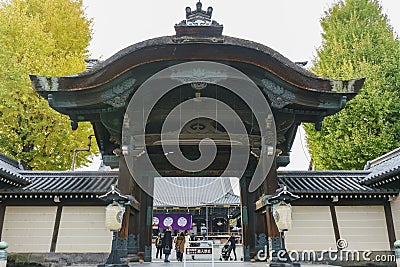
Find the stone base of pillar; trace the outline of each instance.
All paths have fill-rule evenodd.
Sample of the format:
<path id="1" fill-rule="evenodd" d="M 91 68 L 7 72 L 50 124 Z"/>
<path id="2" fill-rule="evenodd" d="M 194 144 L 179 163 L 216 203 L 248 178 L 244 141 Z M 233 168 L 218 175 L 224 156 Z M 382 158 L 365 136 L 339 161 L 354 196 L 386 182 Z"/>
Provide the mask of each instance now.
<path id="1" fill-rule="evenodd" d="M 255 251 L 256 255 L 259 255 L 261 253 L 268 253 L 268 239 L 267 234 L 263 233 L 259 233 L 261 234 L 255 234 L 255 238 L 256 242 L 255 247 Z"/>
<path id="2" fill-rule="evenodd" d="M 250 247 L 248 244 L 247 246 L 243 246 L 244 258 L 244 260 L 245 262 L 249 262 L 251 260 L 250 253 Z"/>
<path id="3" fill-rule="evenodd" d="M 128 240 L 127 247 L 129 256 L 130 255 L 137 255 L 138 251 L 138 247 L 139 241 L 138 243 L 138 238 L 137 236 L 133 234 L 129 234 L 128 236 Z"/>
<path id="4" fill-rule="evenodd" d="M 140 259 L 138 253 L 138 239 L 139 235 L 137 236 L 134 234 L 129 234 L 128 237 L 128 256 L 126 259 L 127 262 L 139 262 Z"/>
<path id="5" fill-rule="evenodd" d="M 140 259 L 138 254 L 128 254 L 128 256 L 125 260 L 124 258 L 125 262 L 139 262 Z"/>
<path id="6" fill-rule="evenodd" d="M 152 260 L 152 254 L 151 252 L 152 248 L 148 246 L 145 246 L 144 261 L 145 262 L 151 262 Z"/>

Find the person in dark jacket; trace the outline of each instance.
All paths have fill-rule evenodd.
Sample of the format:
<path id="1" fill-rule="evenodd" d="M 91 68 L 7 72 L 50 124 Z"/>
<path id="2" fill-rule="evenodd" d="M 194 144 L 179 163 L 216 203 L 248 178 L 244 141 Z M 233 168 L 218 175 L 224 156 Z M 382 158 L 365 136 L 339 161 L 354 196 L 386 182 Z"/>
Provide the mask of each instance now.
<path id="1" fill-rule="evenodd" d="M 165 256 L 164 262 L 170 262 L 168 259 L 171 252 L 172 246 L 172 235 L 171 230 L 172 232 L 172 228 L 170 225 L 166 231 L 165 230 L 164 237 L 162 243 L 163 252 Z"/>
<path id="2" fill-rule="evenodd" d="M 190 241 L 197 241 L 194 233 L 193 231 L 190 235 Z M 194 243 L 190 243 L 190 247 L 194 247 L 198 245 Z M 195 256 L 196 255 L 192 254 L 192 260 L 195 260 Z"/>
<path id="3" fill-rule="evenodd" d="M 157 251 L 156 254 L 156 258 L 158 258 L 158 256 L 161 260 L 162 256 L 162 251 L 163 247 L 162 245 L 163 239 L 161 233 L 158 234 L 158 235 L 155 243 Z"/>
<path id="4" fill-rule="evenodd" d="M 236 249 L 236 242 L 234 234 L 232 233 L 228 240 L 230 248 L 231 248 L 231 251 L 233 251 L 235 257 L 235 261 L 237 260 Z"/>

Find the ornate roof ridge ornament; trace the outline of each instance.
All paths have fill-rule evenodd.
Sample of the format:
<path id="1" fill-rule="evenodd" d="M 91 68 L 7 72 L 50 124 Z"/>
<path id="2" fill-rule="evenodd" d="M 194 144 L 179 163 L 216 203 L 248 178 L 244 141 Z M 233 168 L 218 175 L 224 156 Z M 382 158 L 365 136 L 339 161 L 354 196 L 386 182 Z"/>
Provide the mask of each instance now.
<path id="1" fill-rule="evenodd" d="M 278 188 L 274 194 L 270 196 L 268 200 L 269 202 L 274 204 L 277 203 L 284 201 L 284 202 L 289 203 L 300 198 L 300 197 L 288 191 L 287 186 L 283 186 L 283 188 Z"/>
<path id="2" fill-rule="evenodd" d="M 204 37 L 222 37 L 223 26 L 214 20 L 212 20 L 212 16 L 213 8 L 208 6 L 207 10 L 202 10 L 202 4 L 199 0 L 196 5 L 196 9 L 192 11 L 191 7 L 186 7 L 186 19 L 175 25 L 176 36 L 179 37 L 185 36 Z"/>
<path id="3" fill-rule="evenodd" d="M 208 7 L 207 11 L 202 10 L 202 4 L 199 0 L 196 5 L 196 10 L 192 11 L 190 7 L 186 7 L 185 12 L 186 10 L 186 24 L 189 26 L 209 26 L 212 24 L 212 20 L 211 20 L 213 9 L 212 7 Z"/>

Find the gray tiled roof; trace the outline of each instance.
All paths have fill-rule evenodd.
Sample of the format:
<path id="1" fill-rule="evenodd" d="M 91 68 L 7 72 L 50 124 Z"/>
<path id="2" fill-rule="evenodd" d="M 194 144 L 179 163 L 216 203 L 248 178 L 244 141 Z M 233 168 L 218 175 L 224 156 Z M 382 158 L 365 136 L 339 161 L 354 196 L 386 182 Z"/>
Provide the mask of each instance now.
<path id="1" fill-rule="evenodd" d="M 385 180 L 391 179 L 393 180 L 400 179 L 400 147 L 382 156 L 371 161 L 367 162 L 365 169 L 371 172 L 363 179 L 361 183 L 367 185 L 374 185 L 378 183 L 385 183 Z"/>
<path id="2" fill-rule="evenodd" d="M 279 186 L 287 186 L 289 191 L 299 194 L 349 194 L 397 194 L 399 190 L 379 188 L 372 186 L 386 177 L 400 176 L 400 148 L 370 162 L 368 168 L 362 171 L 278 171 Z M 29 171 L 20 169 L 18 162 L 0 154 L 0 180 L 3 184 L 0 189 L 0 194 L 103 194 L 110 190 L 112 184 L 116 184 L 118 177 L 118 172 L 114 171 L 75 172 L 67 171 Z M 207 205 L 240 205 L 240 197 L 233 192 L 230 178 L 212 177 L 161 177 L 155 179 L 154 206 L 159 207 L 171 207 L 175 206 L 186 207 L 191 207 Z"/>
<path id="3" fill-rule="evenodd" d="M 367 171 L 279 171 L 278 174 L 279 180 L 279 184 L 281 187 L 286 186 L 290 192 L 299 194 L 303 193 L 320 194 L 355 194 L 359 193 L 364 194 L 389 193 L 398 193 L 398 190 L 373 188 L 365 185 L 360 184 L 360 181 L 364 179 L 371 172 Z"/>
<path id="4" fill-rule="evenodd" d="M 157 207 L 170 207 L 174 206 L 189 207 L 207 205 L 236 205 L 240 204 L 240 197 L 234 194 L 229 178 L 211 177 L 161 177 L 155 179 L 154 205 Z M 85 193 L 92 194 L 102 194 L 110 190 L 112 184 L 116 184 L 118 177 L 118 172 L 114 171 L 102 172 L 38 171 L 21 171 L 20 175 L 31 181 L 31 183 L 19 188 L 4 188 L 0 190 L 2 194 L 13 193 L 32 193 L 61 194 L 66 193 L 81 194 Z M 299 194 L 303 193 L 318 194 L 331 194 L 362 193 L 367 194 L 390 193 L 397 193 L 398 190 L 375 188 L 359 183 L 371 172 L 367 171 L 278 171 L 279 186 L 286 186 L 290 192 Z"/>
<path id="5" fill-rule="evenodd" d="M 29 184 L 29 179 L 21 175 L 20 172 L 21 170 L 19 166 L 19 162 L 12 159 L 8 157 L 1 153 L 0 154 L 0 181 L 8 186 L 12 187 L 13 186 L 22 186 L 28 184 Z"/>
<path id="6" fill-rule="evenodd" d="M 60 171 L 56 172 L 46 171 L 24 171 L 20 173 L 31 181 L 31 183 L 23 188 L 15 189 L 5 189 L 0 191 L 2 193 L 55 193 L 59 194 L 70 193 L 80 193 L 101 194 L 105 193 L 111 189 L 111 185 L 116 183 L 118 176 L 118 172 L 80 172 Z"/>
<path id="7" fill-rule="evenodd" d="M 220 206 L 225 205 L 240 205 L 240 197 L 233 192 L 230 179 L 225 177 L 160 177 L 154 179 L 154 206 L 159 207 L 171 207 L 175 206 L 184 207 L 195 207 L 207 205 L 216 205 Z"/>

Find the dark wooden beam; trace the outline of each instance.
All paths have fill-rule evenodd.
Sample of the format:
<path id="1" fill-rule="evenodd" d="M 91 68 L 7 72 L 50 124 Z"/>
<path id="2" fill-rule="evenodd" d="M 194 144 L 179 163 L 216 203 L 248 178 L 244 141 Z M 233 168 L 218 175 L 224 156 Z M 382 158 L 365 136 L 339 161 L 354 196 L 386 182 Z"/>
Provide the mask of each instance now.
<path id="1" fill-rule="evenodd" d="M 340 238 L 340 234 L 338 222 L 337 217 L 336 210 L 334 205 L 330 205 L 330 210 L 332 222 L 335 236 L 335 241 L 339 240 Z"/>
<path id="2" fill-rule="evenodd" d="M 63 206 L 58 206 L 57 209 L 56 213 L 55 222 L 53 230 L 52 239 L 51 243 L 50 252 L 55 252 L 58 238 L 58 236 L 60 225 L 61 218 Z"/>
<path id="3" fill-rule="evenodd" d="M 262 194 L 271 194 L 276 191 L 278 184 L 275 162 L 272 166 L 263 183 L 258 189 L 253 192 L 249 192 L 249 185 L 252 179 L 252 175 L 246 175 L 240 179 L 240 183 L 242 210 L 242 227 L 243 237 L 244 259 L 246 261 L 252 260 L 260 249 L 264 249 L 267 244 L 266 241 L 267 237 L 275 237 L 279 235 L 276 225 L 272 217 L 267 208 L 256 210 L 256 203 L 260 198 Z M 258 162 L 253 157 L 246 168 L 254 169 Z"/>
<path id="4" fill-rule="evenodd" d="M 6 208 L 6 205 L 2 204 L 0 206 L 0 240 L 2 239 L 2 235 L 4 220 Z"/>
<path id="5" fill-rule="evenodd" d="M 396 241 L 396 237 L 394 224 L 393 217 L 392 213 L 391 206 L 390 202 L 386 202 L 384 206 L 385 216 L 388 234 L 390 246 L 390 249 L 393 250 L 394 248 L 394 242 Z"/>
<path id="6" fill-rule="evenodd" d="M 139 253 L 143 253 L 145 262 L 151 262 L 152 237 L 152 228 L 153 206 L 153 197 L 151 196 L 141 189 L 140 198 L 140 203 L 141 205 L 139 215 L 139 231 L 140 235 L 139 242 Z"/>
<path id="7" fill-rule="evenodd" d="M 250 233 L 251 231 L 254 235 L 254 228 L 250 229 L 249 229 L 253 225 L 248 222 L 250 221 L 249 206 L 250 205 L 252 204 L 250 199 L 249 198 L 248 185 L 250 182 L 250 178 L 252 177 L 245 177 L 247 176 L 240 178 L 240 191 L 241 201 L 242 207 L 241 205 L 242 212 L 241 210 L 241 215 L 242 223 L 241 221 L 242 229 L 242 241 L 243 245 L 244 261 L 250 261 L 250 247 L 253 242 L 254 244 L 254 237 L 250 235 L 252 234 Z"/>
<path id="8" fill-rule="evenodd" d="M 121 193 L 127 195 L 131 195 L 133 190 L 133 181 L 131 173 L 123 156 L 120 156 L 119 161 L 118 185 L 118 187 L 121 191 Z M 130 222 L 129 222 L 131 215 L 131 207 L 127 205 L 125 212 L 123 216 L 121 229 L 118 233 L 118 240 L 121 244 L 117 249 L 120 257 L 128 257 L 128 248 L 129 226 Z"/>
<path id="9" fill-rule="evenodd" d="M 278 184 L 277 171 L 276 159 L 275 159 L 268 174 L 264 183 L 263 184 L 263 194 L 266 195 L 271 195 L 275 193 L 279 186 Z M 272 212 L 270 212 L 270 208 L 268 207 L 267 207 L 265 216 L 266 216 L 267 227 L 268 237 L 271 238 L 275 238 L 280 237 L 280 234 L 275 222 Z"/>

